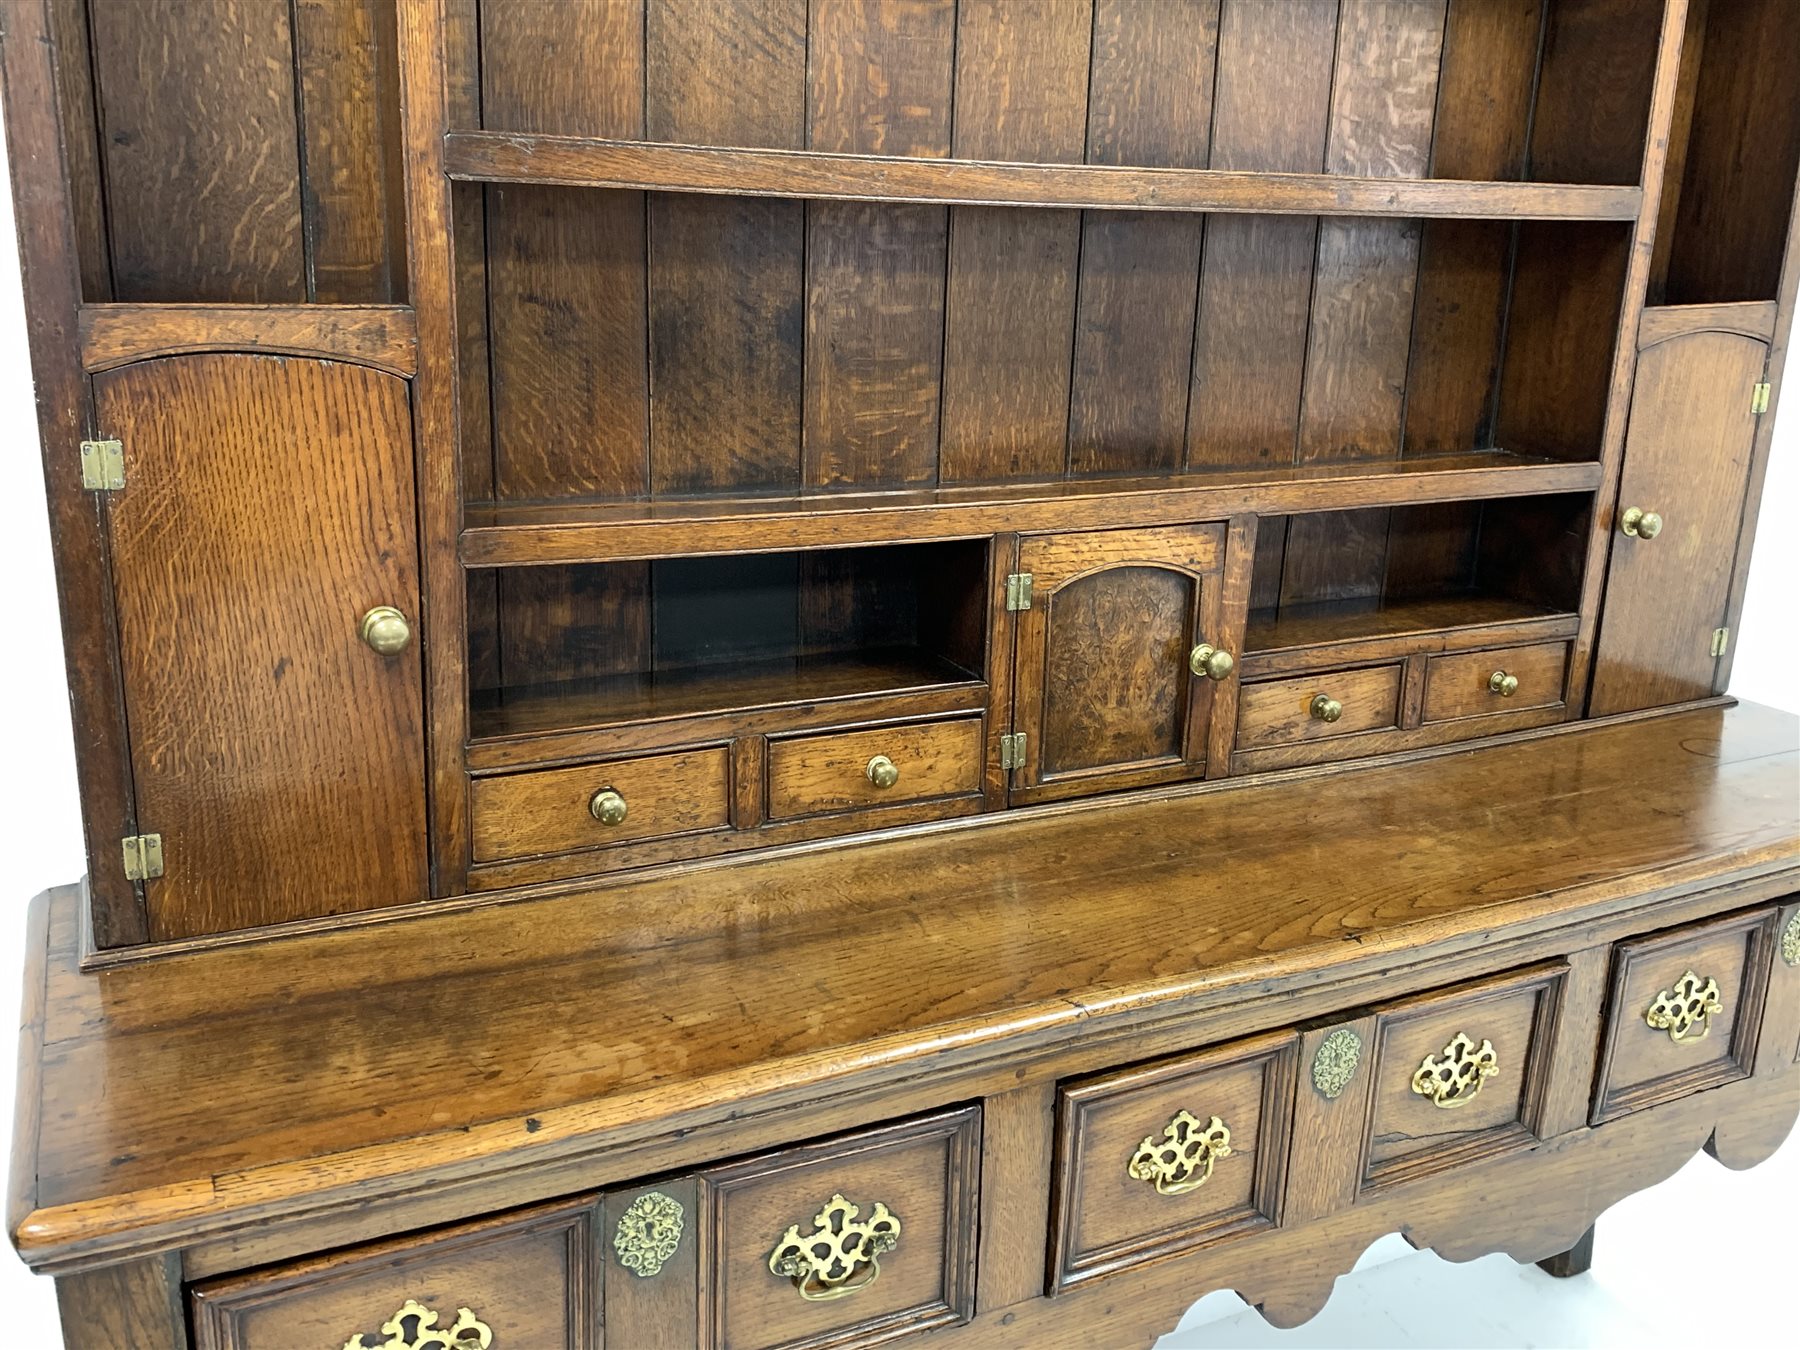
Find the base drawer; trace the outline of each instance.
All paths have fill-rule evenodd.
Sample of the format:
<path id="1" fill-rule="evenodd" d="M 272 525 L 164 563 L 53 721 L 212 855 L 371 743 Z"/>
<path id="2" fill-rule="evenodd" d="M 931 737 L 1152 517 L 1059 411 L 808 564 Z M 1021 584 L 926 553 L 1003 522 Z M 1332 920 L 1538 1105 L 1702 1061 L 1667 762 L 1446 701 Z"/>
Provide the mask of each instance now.
<path id="1" fill-rule="evenodd" d="M 454 1347 L 491 1344 L 561 1350 L 599 1350 L 600 1312 L 588 1291 L 595 1287 L 597 1203 L 588 1197 L 426 1235 L 388 1242 L 201 1284 L 191 1291 L 196 1350 L 289 1350 L 302 1346 L 333 1350 L 418 1342 L 422 1333 L 439 1333 Z"/>
<path id="2" fill-rule="evenodd" d="M 1592 1119 L 1596 1123 L 1751 1075 L 1777 913 L 1769 908 L 1620 943 L 1615 950 L 1605 1040 Z"/>
<path id="3" fill-rule="evenodd" d="M 1288 1144 L 1299 1037 L 1280 1033 L 1072 1083 L 1059 1092 L 1051 1291 L 1276 1225 Z"/>

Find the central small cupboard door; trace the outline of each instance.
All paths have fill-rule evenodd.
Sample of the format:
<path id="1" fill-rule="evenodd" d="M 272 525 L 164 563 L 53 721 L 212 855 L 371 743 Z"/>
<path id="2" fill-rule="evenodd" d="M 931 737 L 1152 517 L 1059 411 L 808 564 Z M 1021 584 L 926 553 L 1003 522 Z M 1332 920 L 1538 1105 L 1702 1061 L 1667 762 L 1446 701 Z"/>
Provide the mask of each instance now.
<path id="1" fill-rule="evenodd" d="M 1208 730 L 1221 680 L 1230 681 L 1238 643 L 1225 629 L 1224 581 L 1227 530 L 1220 523 L 1028 537 L 1021 541 L 1019 570 L 1031 576 L 1031 605 L 1017 616 L 1015 729 L 1025 736 L 1023 763 L 1014 776 L 1012 799 L 1028 801 L 1198 777 L 1205 772 Z"/>

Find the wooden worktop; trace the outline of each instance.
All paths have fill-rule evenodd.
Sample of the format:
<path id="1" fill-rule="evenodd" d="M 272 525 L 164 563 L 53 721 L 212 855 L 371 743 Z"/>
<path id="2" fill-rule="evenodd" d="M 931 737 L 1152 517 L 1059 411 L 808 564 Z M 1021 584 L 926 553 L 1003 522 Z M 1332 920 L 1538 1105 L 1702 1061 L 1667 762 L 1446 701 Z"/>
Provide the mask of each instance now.
<path id="1" fill-rule="evenodd" d="M 1127 1033 L 1329 983 L 1338 989 L 1424 955 L 1447 963 L 1505 934 L 1542 934 L 1726 884 L 1773 892 L 1800 884 L 1800 720 L 1746 705 L 1711 707 L 1221 793 L 1196 790 L 1022 814 L 1017 818 L 642 878 L 585 891 L 256 942 L 84 973 L 79 969 L 78 890 L 54 890 L 33 905 L 10 1228 L 26 1259 L 42 1266 L 225 1233 L 251 1220 L 303 1215 L 497 1169 L 585 1157 L 807 1101 L 829 1099 L 1110 1032 Z"/>

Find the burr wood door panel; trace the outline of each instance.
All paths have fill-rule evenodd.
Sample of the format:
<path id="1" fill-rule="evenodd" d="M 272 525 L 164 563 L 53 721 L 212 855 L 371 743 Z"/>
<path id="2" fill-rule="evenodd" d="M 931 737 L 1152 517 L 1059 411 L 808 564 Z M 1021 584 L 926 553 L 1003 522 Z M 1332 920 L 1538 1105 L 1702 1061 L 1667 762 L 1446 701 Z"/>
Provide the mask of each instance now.
<path id="1" fill-rule="evenodd" d="M 363 615 L 389 605 L 416 628 L 419 606 L 410 411 L 405 381 L 362 367 L 323 361 L 244 355 L 203 355 L 143 363 L 95 377 L 97 425 L 124 447 L 125 487 L 105 496 L 138 830 L 161 836 L 165 873 L 143 883 L 151 938 L 163 940 L 412 901 L 426 895 L 421 662 L 416 637 L 386 656 L 362 639 Z M 117 851 L 94 858 L 96 868 L 122 866 Z"/>
<path id="2" fill-rule="evenodd" d="M 1711 695 L 1717 666 L 1714 632 L 1726 623 L 1731 573 L 1757 424 L 1753 401 L 1769 355 L 1766 343 L 1737 333 L 1701 331 L 1658 343 L 1640 354 L 1598 647 L 1590 713 L 1604 716 Z M 1632 509 L 1658 516 L 1661 528 L 1624 530 Z"/>

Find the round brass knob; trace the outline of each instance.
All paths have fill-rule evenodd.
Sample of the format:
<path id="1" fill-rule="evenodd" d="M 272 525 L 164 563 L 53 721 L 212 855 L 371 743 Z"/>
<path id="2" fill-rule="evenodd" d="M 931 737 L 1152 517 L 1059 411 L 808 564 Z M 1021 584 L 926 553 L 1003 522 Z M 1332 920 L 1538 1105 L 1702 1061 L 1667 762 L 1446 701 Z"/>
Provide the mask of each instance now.
<path id="1" fill-rule="evenodd" d="M 616 826 L 624 822 L 628 813 L 627 803 L 622 794 L 609 787 L 601 790 L 594 795 L 589 804 L 589 809 L 594 818 L 607 827 Z"/>
<path id="2" fill-rule="evenodd" d="M 1226 679 L 1235 668 L 1235 661 L 1232 655 L 1205 642 L 1195 646 L 1190 654 L 1189 664 L 1191 672 L 1218 682 Z"/>
<path id="3" fill-rule="evenodd" d="M 1314 719 L 1327 723 L 1334 723 L 1341 718 L 1343 710 L 1340 702 L 1323 693 L 1319 693 L 1311 700 L 1310 713 Z"/>
<path id="4" fill-rule="evenodd" d="M 1503 697 L 1511 697 L 1519 689 L 1519 681 L 1517 677 L 1502 670 L 1496 670 L 1490 676 L 1488 683 L 1489 690 Z"/>
<path id="5" fill-rule="evenodd" d="M 1622 532 L 1627 535 L 1648 541 L 1654 539 L 1662 531 L 1664 524 L 1663 518 L 1655 512 L 1633 507 L 1623 512 L 1620 522 Z"/>
<path id="6" fill-rule="evenodd" d="M 869 760 L 865 772 L 868 780 L 875 788 L 884 790 L 892 787 L 898 782 L 900 775 L 899 769 L 890 758 L 884 755 L 877 755 Z"/>
<path id="7" fill-rule="evenodd" d="M 376 652 L 385 656 L 396 655 L 405 649 L 411 641 L 412 631 L 409 621 L 401 611 L 391 606 L 378 606 L 365 613 L 360 622 L 360 634 L 363 641 Z"/>

